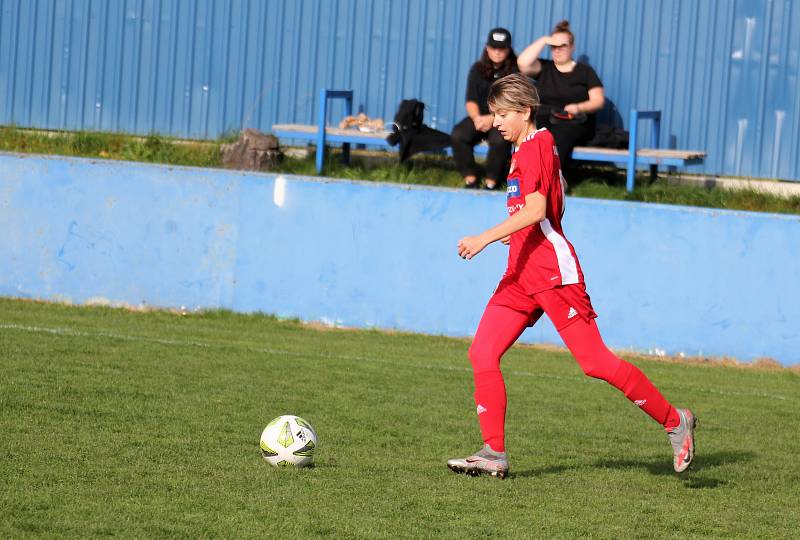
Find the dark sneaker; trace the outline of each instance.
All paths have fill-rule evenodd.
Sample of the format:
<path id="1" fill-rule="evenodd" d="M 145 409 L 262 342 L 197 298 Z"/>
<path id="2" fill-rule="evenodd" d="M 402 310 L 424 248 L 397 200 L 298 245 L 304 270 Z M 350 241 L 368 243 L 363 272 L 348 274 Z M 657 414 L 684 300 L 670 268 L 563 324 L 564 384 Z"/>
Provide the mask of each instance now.
<path id="1" fill-rule="evenodd" d="M 483 474 L 487 474 L 497 478 L 503 479 L 508 475 L 509 467 L 505 452 L 499 453 L 494 451 L 486 444 L 483 449 L 468 457 L 464 458 L 456 458 L 448 460 L 447 465 L 454 473 L 465 473 L 471 476 L 477 476 Z"/>
<path id="2" fill-rule="evenodd" d="M 694 441 L 694 430 L 696 425 L 697 419 L 689 409 L 677 409 L 680 419 L 680 424 L 676 427 L 667 431 L 668 437 L 673 448 L 674 456 L 674 470 L 679 473 L 684 471 L 689 468 L 694 457 L 695 446 Z"/>

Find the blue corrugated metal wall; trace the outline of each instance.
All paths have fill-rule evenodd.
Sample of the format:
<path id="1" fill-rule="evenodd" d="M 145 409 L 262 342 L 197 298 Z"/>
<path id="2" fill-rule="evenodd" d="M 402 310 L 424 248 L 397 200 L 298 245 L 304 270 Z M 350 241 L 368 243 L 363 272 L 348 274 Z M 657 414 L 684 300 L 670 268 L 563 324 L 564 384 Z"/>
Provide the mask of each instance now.
<path id="1" fill-rule="evenodd" d="M 353 88 L 356 102 L 369 115 L 390 119 L 401 98 L 416 97 L 427 103 L 426 122 L 446 131 L 462 117 L 465 80 L 470 64 L 479 56 L 488 29 L 499 24 L 512 30 L 517 52 L 564 17 L 570 19 L 576 34 L 577 54 L 594 66 L 606 86 L 606 93 L 626 121 L 630 108 L 663 109 L 662 141 L 674 147 L 708 150 L 707 165 L 692 169 L 709 173 L 800 180 L 800 2 L 789 0 L 543 0 L 535 2 L 506 0 L 296 0 L 0 0 L 0 123 L 39 128 L 103 130 L 208 138 L 250 126 L 266 131 L 276 122 L 313 123 L 319 87 Z M 341 114 L 341 107 L 332 108 L 333 118 Z"/>

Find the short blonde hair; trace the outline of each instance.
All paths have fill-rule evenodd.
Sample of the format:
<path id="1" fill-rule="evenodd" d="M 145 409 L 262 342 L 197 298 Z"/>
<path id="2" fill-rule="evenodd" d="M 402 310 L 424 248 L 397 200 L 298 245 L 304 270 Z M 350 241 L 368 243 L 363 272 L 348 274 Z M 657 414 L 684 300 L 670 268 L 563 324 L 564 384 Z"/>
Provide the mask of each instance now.
<path id="1" fill-rule="evenodd" d="M 490 88 L 487 101 L 489 106 L 493 111 L 498 110 L 503 110 L 524 112 L 530 110 L 532 121 L 540 102 L 537 90 L 531 81 L 528 77 L 519 73 L 515 73 L 501 78 L 494 82 Z"/>

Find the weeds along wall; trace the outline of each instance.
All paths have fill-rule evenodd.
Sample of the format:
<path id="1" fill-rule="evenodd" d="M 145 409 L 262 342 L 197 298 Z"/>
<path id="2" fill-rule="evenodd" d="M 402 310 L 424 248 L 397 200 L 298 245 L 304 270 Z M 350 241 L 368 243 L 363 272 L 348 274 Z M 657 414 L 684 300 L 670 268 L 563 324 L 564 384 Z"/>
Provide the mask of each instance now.
<path id="1" fill-rule="evenodd" d="M 495 244 L 471 262 L 456 255 L 457 239 L 477 232 L 505 218 L 505 199 L 501 194 L 374 183 L 56 157 L 0 154 L 0 296 L 70 302 L 197 309 L 225 308 L 241 312 L 263 312 L 350 327 L 379 328 L 470 337 L 505 266 L 506 248 Z M 800 362 L 800 217 L 569 198 L 564 226 L 579 255 L 603 335 L 610 347 L 654 353 L 726 356 L 747 360 L 770 356 L 787 365 Z M 524 342 L 561 343 L 548 320 L 525 333 Z"/>

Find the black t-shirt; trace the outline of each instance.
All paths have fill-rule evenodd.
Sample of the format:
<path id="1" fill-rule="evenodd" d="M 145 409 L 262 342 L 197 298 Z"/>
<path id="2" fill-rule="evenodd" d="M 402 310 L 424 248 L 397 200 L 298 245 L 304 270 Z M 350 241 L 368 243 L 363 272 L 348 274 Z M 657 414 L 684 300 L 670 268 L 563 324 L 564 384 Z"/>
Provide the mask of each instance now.
<path id="1" fill-rule="evenodd" d="M 572 71 L 567 73 L 561 73 L 556 67 L 552 60 L 544 60 L 540 59 L 541 71 L 535 79 L 537 88 L 542 106 L 540 108 L 537 117 L 543 117 L 548 116 L 552 110 L 563 110 L 564 106 L 571 103 L 580 103 L 589 99 L 588 90 L 595 87 L 603 87 L 602 83 L 593 68 L 587 64 L 577 63 Z M 594 113 L 587 116 L 593 121 Z"/>
<path id="2" fill-rule="evenodd" d="M 466 92 L 466 101 L 471 101 L 478 104 L 481 115 L 486 115 L 490 113 L 487 102 L 489 90 L 494 81 L 504 76 L 510 74 L 496 69 L 492 72 L 492 78 L 488 79 L 483 76 L 479 70 L 479 62 L 476 62 L 471 68 L 468 77 Z M 511 73 L 516 73 L 518 70 L 515 65 Z"/>

